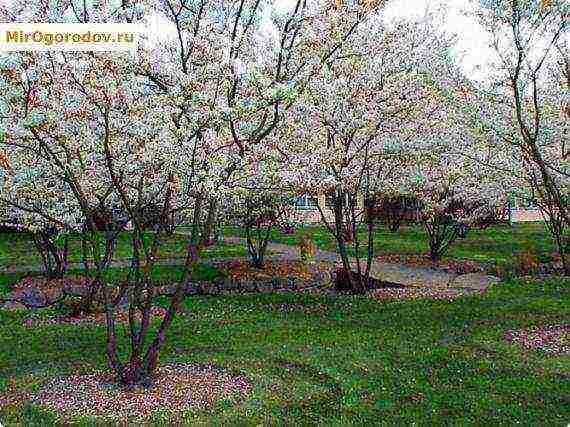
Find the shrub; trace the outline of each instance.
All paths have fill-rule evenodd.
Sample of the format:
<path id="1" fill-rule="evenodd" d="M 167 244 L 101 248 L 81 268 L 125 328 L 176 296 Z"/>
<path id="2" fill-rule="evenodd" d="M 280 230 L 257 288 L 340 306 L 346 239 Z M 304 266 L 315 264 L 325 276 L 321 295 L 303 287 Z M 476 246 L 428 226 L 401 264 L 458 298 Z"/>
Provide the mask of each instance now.
<path id="1" fill-rule="evenodd" d="M 315 260 L 316 250 L 316 245 L 308 234 L 304 234 L 300 236 L 300 241 L 298 247 L 301 260 L 305 263 L 310 263 Z"/>

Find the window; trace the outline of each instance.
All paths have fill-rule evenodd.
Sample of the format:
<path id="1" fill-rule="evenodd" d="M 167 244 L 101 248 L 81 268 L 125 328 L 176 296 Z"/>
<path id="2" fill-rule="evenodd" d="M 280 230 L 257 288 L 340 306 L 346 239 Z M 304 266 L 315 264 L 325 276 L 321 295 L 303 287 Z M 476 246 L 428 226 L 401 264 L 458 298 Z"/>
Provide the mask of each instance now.
<path id="1" fill-rule="evenodd" d="M 524 208 L 525 209 L 537 209 L 536 199 L 535 201 L 534 199 L 529 197 L 526 197 L 521 200 L 520 206 Z"/>
<path id="2" fill-rule="evenodd" d="M 316 207 L 316 205 L 310 195 L 306 194 L 298 197 L 295 200 L 295 206 L 300 209 L 312 209 Z"/>
<path id="3" fill-rule="evenodd" d="M 331 192 L 325 195 L 325 205 L 328 209 L 333 210 L 334 208 L 334 194 L 335 193 Z M 350 206 L 350 203 L 354 203 L 358 204 L 357 198 L 355 197 L 353 193 L 344 193 L 344 205 L 346 206 Z"/>

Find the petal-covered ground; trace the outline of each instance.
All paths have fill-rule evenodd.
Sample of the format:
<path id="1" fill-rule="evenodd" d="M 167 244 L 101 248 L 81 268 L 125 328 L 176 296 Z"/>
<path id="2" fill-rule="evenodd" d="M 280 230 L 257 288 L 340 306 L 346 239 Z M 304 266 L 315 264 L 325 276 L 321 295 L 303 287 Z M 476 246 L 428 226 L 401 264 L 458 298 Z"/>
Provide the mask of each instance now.
<path id="1" fill-rule="evenodd" d="M 179 413 L 191 409 L 206 409 L 221 400 L 230 400 L 234 403 L 239 403 L 250 391 L 252 387 L 249 381 L 243 376 L 236 376 L 214 367 L 177 364 L 161 366 L 154 385 L 149 389 L 142 388 L 129 391 L 120 388 L 115 384 L 111 373 L 100 373 L 71 376 L 50 381 L 31 399 L 32 403 L 51 410 L 65 416 L 111 416 L 117 419 L 143 419 L 149 417 L 158 410 L 162 413 Z"/>
<path id="2" fill-rule="evenodd" d="M 565 324 L 561 325 L 550 325 L 518 330 L 508 330 L 505 334 L 505 339 L 509 342 L 515 343 L 527 349 L 538 349 L 550 355 L 563 356 L 570 356 L 570 324 Z"/>
<path id="3" fill-rule="evenodd" d="M 96 313 L 74 317 L 75 316 L 63 316 L 49 317 L 33 316 L 24 320 L 24 325 L 28 327 L 32 327 L 59 324 L 63 324 L 82 325 L 86 324 L 105 325 L 106 321 L 106 316 L 104 312 L 102 313 Z M 117 323 L 128 323 L 128 310 L 122 308 L 115 311 L 115 319 Z M 151 307 L 151 317 L 157 317 L 162 318 L 166 314 L 166 310 L 160 307 Z M 135 313 L 135 319 L 140 320 L 141 316 L 138 310 Z"/>
<path id="4" fill-rule="evenodd" d="M 468 294 L 477 293 L 484 293 L 484 290 L 478 291 L 471 291 L 455 289 L 444 289 L 424 288 L 416 287 L 418 288 L 400 289 L 392 289 L 388 288 L 384 289 L 378 289 L 374 290 L 369 293 L 370 297 L 381 300 L 384 299 L 407 300 L 423 299 L 446 300 L 452 300 Z"/>

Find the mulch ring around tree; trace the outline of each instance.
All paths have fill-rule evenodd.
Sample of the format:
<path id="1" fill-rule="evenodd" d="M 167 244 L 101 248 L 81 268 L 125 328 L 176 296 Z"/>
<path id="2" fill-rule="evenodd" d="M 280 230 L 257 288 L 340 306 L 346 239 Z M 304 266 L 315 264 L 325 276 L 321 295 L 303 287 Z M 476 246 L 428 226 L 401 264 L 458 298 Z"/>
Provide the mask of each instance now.
<path id="1" fill-rule="evenodd" d="M 316 272 L 321 270 L 326 271 L 330 269 L 330 263 L 326 263 L 307 265 L 300 261 L 290 260 L 268 260 L 264 262 L 262 269 L 255 268 L 250 261 L 235 260 L 217 264 L 224 269 L 229 277 L 234 280 L 246 279 L 250 280 L 280 278 L 288 278 L 293 277 L 307 280 L 311 279 Z"/>
<path id="2" fill-rule="evenodd" d="M 131 391 L 121 388 L 115 383 L 113 373 L 106 372 L 59 377 L 45 383 L 39 392 L 29 395 L 27 400 L 32 404 L 57 413 L 62 418 L 69 418 L 87 416 L 110 418 L 117 420 L 142 420 L 152 416 L 157 411 L 164 415 L 177 414 L 189 410 L 206 410 L 221 401 L 239 404 L 248 396 L 252 389 L 250 381 L 244 376 L 236 375 L 215 366 L 179 364 L 170 364 L 161 366 L 152 386 L 148 388 L 139 387 Z M 7 394 L 4 396 L 0 395 L 0 407 L 11 404 L 13 399 Z"/>
<path id="3" fill-rule="evenodd" d="M 570 356 L 570 324 L 562 324 L 560 325 L 548 325 L 517 330 L 507 330 L 505 334 L 505 338 L 507 342 L 516 344 L 527 350 L 535 349 L 552 356 Z"/>
<path id="4" fill-rule="evenodd" d="M 426 254 L 411 253 L 407 254 L 394 253 L 382 254 L 376 258 L 378 262 L 393 264 L 401 264 L 410 267 L 421 267 L 428 268 L 461 274 L 485 272 L 489 266 L 484 263 L 471 260 L 453 259 L 449 259 L 434 261 Z"/>
<path id="5" fill-rule="evenodd" d="M 477 294 L 483 294 L 487 290 L 482 290 L 466 288 L 442 288 L 413 286 L 381 280 L 370 277 L 368 280 L 368 290 L 366 294 L 368 297 L 379 300 L 415 300 L 420 299 L 443 300 L 452 300 L 466 295 Z M 347 283 L 341 282 L 336 284 L 343 288 L 347 288 Z M 341 271 L 337 270 L 336 276 L 338 281 L 338 276 Z M 358 274 L 353 271 L 353 277 Z"/>

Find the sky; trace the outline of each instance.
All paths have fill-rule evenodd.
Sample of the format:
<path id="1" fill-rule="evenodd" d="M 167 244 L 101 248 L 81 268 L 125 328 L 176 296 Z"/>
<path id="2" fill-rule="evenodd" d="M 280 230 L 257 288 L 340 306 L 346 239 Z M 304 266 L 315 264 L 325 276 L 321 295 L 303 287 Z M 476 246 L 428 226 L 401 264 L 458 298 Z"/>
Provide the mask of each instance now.
<path id="1" fill-rule="evenodd" d="M 489 39 L 482 27 L 471 18 L 466 17 L 461 14 L 461 10 L 467 8 L 469 4 L 467 0 L 444 0 L 440 1 L 432 0 L 392 0 L 383 12 L 386 19 L 401 17 L 413 18 L 423 16 L 427 7 L 435 8 L 438 3 L 445 5 L 446 18 L 443 30 L 457 35 L 457 41 L 455 53 L 467 76 L 474 79 L 482 79 L 485 75 L 486 62 L 491 58 L 491 50 L 488 46 Z"/>
<path id="2" fill-rule="evenodd" d="M 444 7 L 447 15 L 443 29 L 447 32 L 456 34 L 457 38 L 456 48 L 454 52 L 464 70 L 465 74 L 472 79 L 480 80 L 485 78 L 486 63 L 491 58 L 492 52 L 488 45 L 489 39 L 485 31 L 474 20 L 462 15 L 461 11 L 469 6 L 468 0 L 390 0 L 381 13 L 386 21 L 396 18 L 422 18 L 427 10 L 435 10 L 439 4 Z M 297 0 L 275 0 L 274 7 L 280 10 L 286 10 L 295 6 Z"/>

